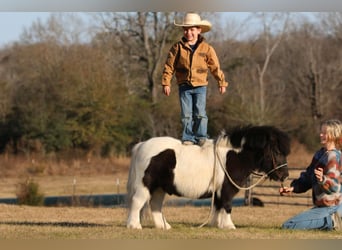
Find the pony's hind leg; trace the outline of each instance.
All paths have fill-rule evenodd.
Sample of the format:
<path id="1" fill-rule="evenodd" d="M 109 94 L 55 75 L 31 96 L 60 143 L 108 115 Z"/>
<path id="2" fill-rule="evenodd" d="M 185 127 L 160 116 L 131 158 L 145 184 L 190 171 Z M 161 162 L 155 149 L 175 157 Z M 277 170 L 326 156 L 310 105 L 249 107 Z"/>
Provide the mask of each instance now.
<path id="1" fill-rule="evenodd" d="M 152 194 L 152 196 L 150 202 L 151 209 L 152 213 L 152 217 L 156 228 L 163 229 L 170 229 L 171 227 L 169 223 L 168 223 L 163 215 L 162 211 L 163 201 L 164 201 L 165 193 L 163 190 L 159 189 Z"/>
<path id="2" fill-rule="evenodd" d="M 127 224 L 127 228 L 139 229 L 143 229 L 142 228 L 140 220 L 140 212 L 146 203 L 150 198 L 149 190 L 144 187 L 143 187 L 139 189 L 138 189 L 132 197 L 130 203 L 128 214 Z"/>

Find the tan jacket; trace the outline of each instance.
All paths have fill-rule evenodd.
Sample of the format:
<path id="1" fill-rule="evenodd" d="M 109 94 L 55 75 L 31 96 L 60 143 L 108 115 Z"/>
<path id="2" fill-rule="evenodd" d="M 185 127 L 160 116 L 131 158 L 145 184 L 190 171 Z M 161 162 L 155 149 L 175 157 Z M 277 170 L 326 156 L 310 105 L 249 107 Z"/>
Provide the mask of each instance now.
<path id="1" fill-rule="evenodd" d="M 214 48 L 204 41 L 203 37 L 199 35 L 199 43 L 194 53 L 184 38 L 172 46 L 169 52 L 164 68 L 162 79 L 162 85 L 171 85 L 171 80 L 174 73 L 178 84 L 188 83 L 193 86 L 204 86 L 208 84 L 208 69 L 217 81 L 219 86 L 229 86 L 220 67 L 219 61 Z"/>

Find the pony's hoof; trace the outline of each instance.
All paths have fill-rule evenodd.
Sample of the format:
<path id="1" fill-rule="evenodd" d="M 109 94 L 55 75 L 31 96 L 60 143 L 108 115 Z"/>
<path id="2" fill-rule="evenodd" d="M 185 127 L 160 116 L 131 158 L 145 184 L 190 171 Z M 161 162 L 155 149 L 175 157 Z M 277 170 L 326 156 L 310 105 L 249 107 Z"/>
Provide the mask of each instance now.
<path id="1" fill-rule="evenodd" d="M 137 225 L 127 224 L 127 228 L 130 229 L 142 229 L 142 226 L 141 225 Z"/>
<path id="2" fill-rule="evenodd" d="M 156 225 L 156 228 L 164 230 L 168 230 L 172 228 L 170 224 L 166 223 L 162 225 Z"/>
<path id="3" fill-rule="evenodd" d="M 230 225 L 218 226 L 218 228 L 223 229 L 231 230 L 235 230 L 236 228 L 234 224 L 228 224 Z"/>

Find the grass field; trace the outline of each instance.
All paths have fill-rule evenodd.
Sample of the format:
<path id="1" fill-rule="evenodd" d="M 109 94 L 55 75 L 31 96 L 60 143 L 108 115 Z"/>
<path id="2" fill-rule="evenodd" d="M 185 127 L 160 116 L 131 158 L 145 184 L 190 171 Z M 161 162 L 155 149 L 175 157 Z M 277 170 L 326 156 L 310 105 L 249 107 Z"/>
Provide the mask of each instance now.
<path id="1" fill-rule="evenodd" d="M 165 230 L 155 229 L 149 215 L 143 220 L 143 230 L 132 230 L 125 227 L 126 214 L 127 212 L 125 208 L 95 208 L 73 207 L 37 207 L 10 205 L 0 205 L 0 239 L 342 239 L 342 232 L 330 231 L 302 231 L 282 230 L 280 226 L 282 222 L 291 216 L 307 208 L 305 207 L 272 206 L 266 207 L 236 207 L 233 209 L 232 218 L 237 228 L 236 230 L 223 230 L 207 226 L 200 228 L 199 227 L 207 218 L 209 214 L 209 207 L 164 207 L 164 212 L 167 219 L 173 228 L 170 230 Z"/>

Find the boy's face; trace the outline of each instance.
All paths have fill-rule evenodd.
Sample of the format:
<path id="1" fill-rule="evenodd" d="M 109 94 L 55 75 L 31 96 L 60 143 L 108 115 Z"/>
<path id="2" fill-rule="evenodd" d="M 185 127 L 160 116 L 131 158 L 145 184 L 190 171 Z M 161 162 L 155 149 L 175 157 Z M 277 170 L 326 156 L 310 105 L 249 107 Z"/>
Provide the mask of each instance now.
<path id="1" fill-rule="evenodd" d="M 183 27 L 184 35 L 184 36 L 187 40 L 189 43 L 190 44 L 195 44 L 197 42 L 198 36 L 201 32 L 201 28 L 199 27 Z"/>

